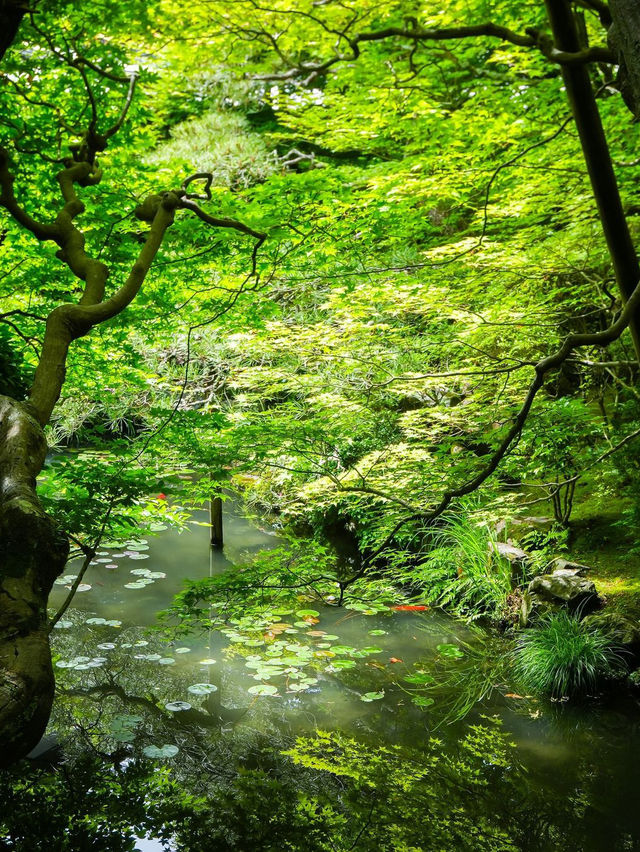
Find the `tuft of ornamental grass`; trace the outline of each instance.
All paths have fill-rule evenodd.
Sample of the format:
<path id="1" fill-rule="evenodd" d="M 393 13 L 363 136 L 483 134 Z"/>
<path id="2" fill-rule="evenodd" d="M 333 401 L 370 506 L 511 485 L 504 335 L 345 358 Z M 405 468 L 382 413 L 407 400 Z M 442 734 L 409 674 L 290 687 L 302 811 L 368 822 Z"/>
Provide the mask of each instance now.
<path id="1" fill-rule="evenodd" d="M 622 673 L 625 668 L 622 648 L 616 645 L 603 633 L 564 611 L 559 611 L 542 620 L 537 628 L 524 631 L 518 642 L 515 659 L 515 668 L 527 689 L 553 698 L 574 697 L 587 694 L 597 688 L 599 684 Z"/>

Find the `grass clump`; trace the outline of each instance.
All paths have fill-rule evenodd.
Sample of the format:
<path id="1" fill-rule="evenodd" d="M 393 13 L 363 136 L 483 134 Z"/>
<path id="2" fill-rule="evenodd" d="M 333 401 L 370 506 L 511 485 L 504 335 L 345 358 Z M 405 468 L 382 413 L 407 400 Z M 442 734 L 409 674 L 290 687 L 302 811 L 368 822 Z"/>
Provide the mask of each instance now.
<path id="1" fill-rule="evenodd" d="M 512 590 L 512 570 L 509 562 L 498 554 L 496 534 L 487 524 L 473 522 L 470 517 L 459 513 L 452 513 L 446 517 L 446 525 L 433 534 L 431 541 L 432 546 L 425 561 L 415 570 L 414 577 L 429 600 L 450 612 L 471 621 L 483 617 L 498 618 L 502 612 L 508 596 Z"/>
<path id="2" fill-rule="evenodd" d="M 516 652 L 515 667 L 525 686 L 532 691 L 554 698 L 575 697 L 586 694 L 595 689 L 603 681 L 620 674 L 625 667 L 621 650 L 603 633 L 564 611 L 549 615 L 537 628 L 525 631 L 520 638 Z"/>

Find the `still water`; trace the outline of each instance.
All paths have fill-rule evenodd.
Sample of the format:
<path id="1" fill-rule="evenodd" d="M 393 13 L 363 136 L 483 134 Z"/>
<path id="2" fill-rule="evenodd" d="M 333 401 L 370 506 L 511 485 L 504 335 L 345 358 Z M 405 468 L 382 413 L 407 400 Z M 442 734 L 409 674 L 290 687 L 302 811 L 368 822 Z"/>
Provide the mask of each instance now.
<path id="1" fill-rule="evenodd" d="M 54 635 L 59 692 L 49 734 L 56 747 L 37 762 L 37 784 L 83 764 L 87 754 L 104 762 L 104 776 L 89 776 L 82 791 L 107 782 L 124 767 L 151 766 L 149 778 L 168 773 L 190 795 L 205 790 L 226 802 L 207 841 L 196 832 L 185 842 L 172 822 L 152 809 L 150 792 L 134 803 L 116 790 L 118 831 L 131 836 L 127 847 L 94 828 L 100 840 L 71 840 L 77 820 L 89 822 L 90 803 L 78 804 L 69 825 L 52 812 L 66 807 L 52 790 L 39 818 L 59 827 L 41 846 L 16 841 L 0 848 L 181 850 L 342 849 L 456 849 L 583 850 L 587 852 L 640 849 L 640 713 L 637 700 L 625 695 L 578 706 L 534 700 L 505 681 L 496 660 L 506 646 L 435 611 L 359 611 L 301 602 L 298 610 L 276 611 L 259 634 L 238 623 L 224 635 L 216 630 L 172 639 L 145 630 L 183 587 L 184 578 L 204 578 L 249 561 L 258 552 L 279 545 L 273 530 L 260 529 L 230 503 L 225 504 L 225 547 L 222 553 L 209 550 L 205 513 L 195 513 L 186 532 L 166 531 L 101 551 L 85 578 L 88 588 L 79 592 Z M 404 794 L 389 786 L 384 802 L 370 808 L 401 837 L 374 841 L 364 819 L 357 831 L 349 823 L 324 846 L 310 834 L 287 847 L 287 827 L 260 834 L 259 821 L 276 823 L 297 783 L 314 785 L 306 776 L 298 778 L 282 756 L 301 737 L 313 737 L 318 729 L 351 738 L 349 748 L 366 747 L 368 755 L 383 755 L 382 770 L 393 761 L 426 762 L 434 744 L 449 774 L 467 773 L 465 782 L 449 778 L 442 790 L 455 817 L 446 843 L 427 831 L 416 834 L 413 822 L 428 822 L 444 804 L 434 799 L 430 815 L 423 813 L 430 776 L 408 785 Z M 282 779 L 266 796 L 275 812 L 268 817 L 252 811 L 265 805 L 239 799 L 237 780 L 256 772 L 252 785 Z M 469 748 L 470 731 L 495 730 L 498 723 L 509 754 L 495 757 L 483 739 L 477 755 Z M 61 584 L 55 588 L 50 605 L 57 609 L 68 591 Z M 386 810 L 406 808 L 407 814 L 391 818 Z M 465 702 L 471 708 L 465 719 L 457 719 Z M 484 697 L 474 705 L 474 688 Z"/>

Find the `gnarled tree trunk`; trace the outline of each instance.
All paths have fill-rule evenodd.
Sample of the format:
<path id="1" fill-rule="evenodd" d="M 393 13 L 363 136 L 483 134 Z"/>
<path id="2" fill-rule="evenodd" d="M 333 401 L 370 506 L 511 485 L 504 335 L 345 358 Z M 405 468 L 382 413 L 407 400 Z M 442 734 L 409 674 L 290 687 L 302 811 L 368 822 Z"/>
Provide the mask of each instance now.
<path id="1" fill-rule="evenodd" d="M 2 734 L 0 765 L 8 765 L 25 755 L 40 739 L 48 721 L 54 694 L 54 682 L 48 636 L 47 599 L 54 580 L 64 567 L 68 552 L 68 543 L 42 508 L 35 493 L 35 480 L 44 463 L 46 444 L 42 428 L 25 405 L 0 395 L 0 730 Z"/>
<path id="2" fill-rule="evenodd" d="M 626 104 L 636 117 L 640 119 L 640 2 L 636 0 L 610 0 L 610 10 L 613 23 L 608 34 L 609 44 L 616 54 L 619 62 L 619 81 L 621 92 Z"/>

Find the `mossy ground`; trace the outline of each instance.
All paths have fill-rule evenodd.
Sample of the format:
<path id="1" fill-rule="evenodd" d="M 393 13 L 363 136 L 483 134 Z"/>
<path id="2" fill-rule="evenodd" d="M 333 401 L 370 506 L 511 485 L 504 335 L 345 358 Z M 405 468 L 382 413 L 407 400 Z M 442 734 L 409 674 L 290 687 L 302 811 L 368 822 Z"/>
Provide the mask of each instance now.
<path id="1" fill-rule="evenodd" d="M 606 505 L 600 500 L 594 498 L 585 500 L 575 507 L 571 522 L 570 558 L 593 568 L 588 577 L 594 581 L 598 591 L 606 600 L 608 606 L 630 618 L 640 621 L 640 531 L 626 528 L 621 521 L 624 504 L 622 500 L 607 500 Z"/>

